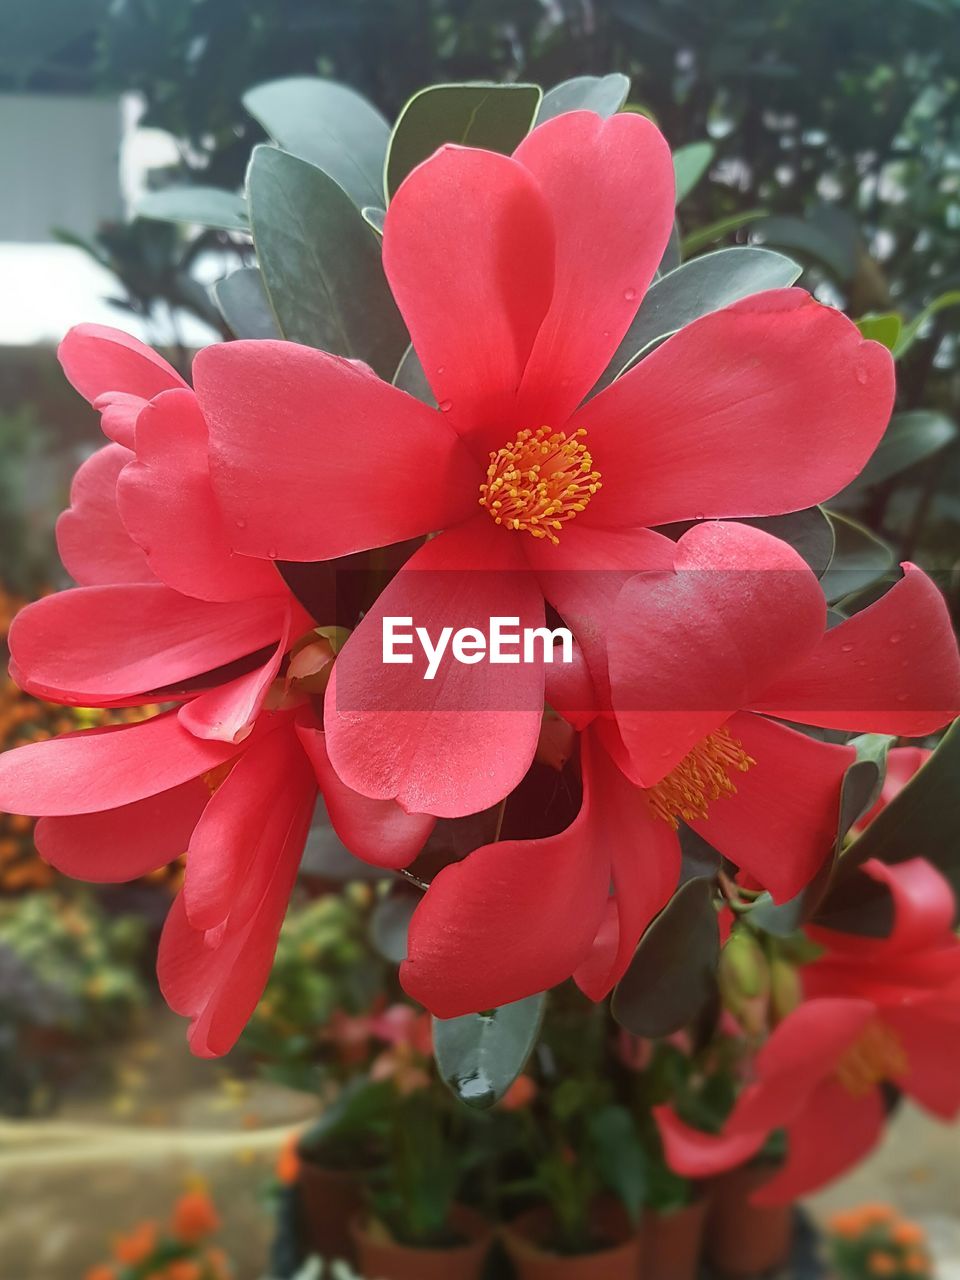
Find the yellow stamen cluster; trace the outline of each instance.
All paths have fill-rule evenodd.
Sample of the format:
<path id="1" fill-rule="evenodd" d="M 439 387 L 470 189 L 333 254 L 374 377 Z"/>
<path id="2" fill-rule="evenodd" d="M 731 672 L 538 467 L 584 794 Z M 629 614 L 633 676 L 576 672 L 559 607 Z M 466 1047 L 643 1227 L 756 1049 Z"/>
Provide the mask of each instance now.
<path id="1" fill-rule="evenodd" d="M 534 430 L 525 429 L 500 450 L 491 453 L 486 482 L 480 485 L 480 505 L 486 507 L 497 524 L 558 543 L 558 531 L 584 509 L 601 486 L 600 472 L 593 469 L 593 459 L 583 440 L 586 433 L 582 428 L 568 436 L 564 431 L 553 432 L 545 425 Z"/>
<path id="2" fill-rule="evenodd" d="M 708 802 L 736 793 L 737 788 L 730 775 L 732 771 L 747 772 L 756 762 L 725 727 L 708 734 L 661 782 L 646 791 L 647 798 L 655 814 L 676 829 L 679 818 L 687 821 L 702 820 L 708 817 Z"/>
<path id="3" fill-rule="evenodd" d="M 876 1019 L 869 1022 L 857 1041 L 845 1052 L 836 1070 L 836 1076 L 843 1088 L 853 1097 L 862 1097 L 880 1082 L 893 1080 L 906 1074 L 909 1065 L 907 1057 L 900 1039 L 890 1027 Z"/>

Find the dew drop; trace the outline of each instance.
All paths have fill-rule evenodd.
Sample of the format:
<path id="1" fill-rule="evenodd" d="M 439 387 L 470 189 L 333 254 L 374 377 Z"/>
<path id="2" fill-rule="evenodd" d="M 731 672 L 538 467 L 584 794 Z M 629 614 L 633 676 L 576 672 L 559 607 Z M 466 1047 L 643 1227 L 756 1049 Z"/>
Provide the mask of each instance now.
<path id="1" fill-rule="evenodd" d="M 240 518 L 238 518 L 235 523 L 237 528 L 241 530 L 247 528 L 247 520 Z"/>
<path id="2" fill-rule="evenodd" d="M 893 632 L 889 637 L 889 643 L 892 645 L 897 645 L 902 641 L 903 637 L 902 632 Z"/>
<path id="3" fill-rule="evenodd" d="M 272 560 L 278 559 L 279 554 L 277 550 L 273 548 L 269 548 L 267 552 L 267 557 Z"/>
<path id="4" fill-rule="evenodd" d="M 706 519 L 706 516 L 704 512 L 696 512 L 693 518 L 697 521 L 702 521 Z"/>
<path id="5" fill-rule="evenodd" d="M 439 402 L 438 407 L 441 413 L 448 413 L 452 407 L 452 401 L 448 399 Z"/>
<path id="6" fill-rule="evenodd" d="M 624 293 L 624 297 L 626 301 L 631 301 L 635 300 L 637 296 L 637 292 L 635 288 L 627 288 Z"/>
<path id="7" fill-rule="evenodd" d="M 858 382 L 862 385 L 866 385 L 869 379 L 869 374 L 865 364 L 858 364 L 856 371 L 856 377 Z"/>
<path id="8" fill-rule="evenodd" d="M 847 642 L 841 645 L 841 651 L 847 653 L 851 652 L 855 646 L 851 643 Z"/>
<path id="9" fill-rule="evenodd" d="M 437 368 L 437 375 L 442 376 L 445 372 L 445 366 L 442 365 Z"/>

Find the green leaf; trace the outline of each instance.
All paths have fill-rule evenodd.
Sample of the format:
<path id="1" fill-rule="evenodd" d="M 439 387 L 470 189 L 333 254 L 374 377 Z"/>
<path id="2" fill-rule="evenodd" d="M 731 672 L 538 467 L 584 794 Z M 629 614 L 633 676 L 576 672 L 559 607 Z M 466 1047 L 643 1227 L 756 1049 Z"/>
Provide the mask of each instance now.
<path id="1" fill-rule="evenodd" d="M 419 358 L 411 343 L 401 359 L 393 379 L 394 385 L 428 405 L 435 408 L 437 404 Z"/>
<path id="2" fill-rule="evenodd" d="M 858 907 L 858 896 L 866 887 L 867 877 L 857 874 L 863 863 L 872 858 L 891 865 L 917 857 L 924 857 L 944 874 L 956 892 L 960 892 L 960 771 L 960 720 L 956 720 L 947 731 L 931 757 L 846 850 L 840 859 L 835 885 L 825 899 L 817 920 L 852 932 L 877 933 L 878 913 L 866 902 Z"/>
<path id="3" fill-rule="evenodd" d="M 820 578 L 824 575 L 834 556 L 835 550 L 835 531 L 830 519 L 822 507 L 813 507 L 801 511 L 778 516 L 746 519 L 742 522 L 762 530 L 790 544 Z"/>
<path id="4" fill-rule="evenodd" d="M 918 409 L 894 414 L 876 450 L 859 476 L 843 492 L 847 494 L 881 483 L 933 455 L 953 441 L 957 435 L 957 427 L 952 419 L 939 411 Z"/>
<path id="5" fill-rule="evenodd" d="M 849 280 L 855 274 L 857 263 L 849 245 L 841 238 L 831 233 L 829 228 L 810 218 L 777 215 L 764 218 L 754 226 L 750 237 L 760 243 L 788 250 L 826 266 L 841 281 Z"/>
<path id="6" fill-rule="evenodd" d="M 285 338 L 337 354 L 366 361 L 381 377 L 391 378 L 409 340 L 384 276 L 377 239 L 345 192 L 332 178 L 311 164 L 268 145 L 255 148 L 248 173 L 248 192 L 254 240 L 265 287 Z"/>
<path id="7" fill-rule="evenodd" d="M 212 286 L 214 299 L 226 323 L 238 339 L 276 339 L 282 336 L 264 287 L 260 271 L 253 267 L 238 269 Z"/>
<path id="8" fill-rule="evenodd" d="M 906 326 L 902 330 L 899 338 L 893 349 L 894 358 L 898 359 L 907 353 L 914 344 L 926 322 L 942 310 L 960 305 L 960 290 L 951 290 L 938 296 Z"/>
<path id="9" fill-rule="evenodd" d="M 382 208 L 370 206 L 365 206 L 361 211 L 364 219 L 368 224 L 375 231 L 378 236 L 382 237 L 385 223 L 386 211 Z"/>
<path id="10" fill-rule="evenodd" d="M 242 195 L 218 188 L 202 186 L 171 187 L 148 193 L 141 198 L 136 210 L 137 216 L 162 221 L 195 224 L 211 228 L 250 232 L 245 202 Z"/>
<path id="11" fill-rule="evenodd" d="M 704 141 L 682 146 L 673 152 L 673 160 L 676 183 L 676 203 L 678 204 L 688 196 L 703 177 L 713 160 L 716 150 L 712 143 Z"/>
<path id="12" fill-rule="evenodd" d="M 633 1223 L 637 1223 L 646 1197 L 647 1181 L 647 1164 L 645 1152 L 632 1115 L 626 1107 L 611 1104 L 594 1111 L 589 1117 L 587 1126 L 588 1136 L 598 1173 L 606 1188 L 619 1198 Z"/>
<path id="13" fill-rule="evenodd" d="M 339 184 L 359 208 L 383 205 L 383 168 L 390 132 L 389 123 L 372 104 L 353 90 L 337 83 L 314 77 L 294 77 L 268 82 L 249 90 L 242 99 L 246 109 L 284 150 L 319 167 Z"/>
<path id="14" fill-rule="evenodd" d="M 879 314 L 868 314 L 860 318 L 856 323 L 859 330 L 864 338 L 877 341 L 892 351 L 896 346 L 902 327 L 902 318 L 899 313 L 893 312 Z"/>
<path id="15" fill-rule="evenodd" d="M 832 604 L 876 582 L 893 566 L 894 558 L 891 548 L 857 521 L 834 512 L 827 512 L 835 533 L 835 548 L 832 560 L 821 582 L 827 601 Z"/>
<path id="16" fill-rule="evenodd" d="M 687 235 L 682 242 L 682 257 L 688 258 L 702 248 L 747 225 L 766 215 L 766 210 L 757 209 L 730 216 L 719 220 Z"/>
<path id="17" fill-rule="evenodd" d="M 618 72 L 601 77 L 586 75 L 566 80 L 548 91 L 544 96 L 535 121 L 538 125 L 561 114 L 577 110 L 588 110 L 607 119 L 622 108 L 630 91 L 630 79 Z"/>
<path id="18" fill-rule="evenodd" d="M 681 1029 L 696 1017 L 715 989 L 715 975 L 719 954 L 719 933 L 713 901 L 713 879 L 699 876 L 686 882 L 650 925 L 640 942 L 629 968 L 614 991 L 610 1010 L 618 1023 L 635 1035 L 650 1038 L 663 1037 Z"/>
<path id="19" fill-rule="evenodd" d="M 449 1019 L 433 1019 L 434 1052 L 440 1075 L 458 1098 L 467 1105 L 482 1110 L 490 1107 L 501 1098 L 523 1069 L 537 1041 L 545 1008 L 545 995 L 541 993 L 484 1013 Z"/>
<path id="20" fill-rule="evenodd" d="M 748 247 L 734 247 L 716 251 L 682 264 L 661 277 L 648 290 L 628 331 L 597 385 L 598 390 L 610 383 L 657 343 L 699 318 L 758 292 L 790 285 L 800 276 L 801 268 L 786 257 L 767 250 Z"/>
<path id="21" fill-rule="evenodd" d="M 750 921 L 769 933 L 779 936 L 789 936 L 814 915 L 827 894 L 847 835 L 853 826 L 874 804 L 880 792 L 886 771 L 887 754 L 895 738 L 881 734 L 866 734 L 853 739 L 850 744 L 856 750 L 856 759 L 845 771 L 841 787 L 836 836 L 832 852 L 812 882 L 796 898 L 777 906 L 767 892 L 758 897 L 750 913 Z"/>
<path id="22" fill-rule="evenodd" d="M 465 84 L 442 84 L 426 88 L 409 100 L 398 118 L 388 145 L 385 182 L 388 198 L 392 197 L 405 177 L 444 144 L 455 143 L 510 154 L 530 130 L 541 101 L 541 89 L 534 84 L 501 84 L 480 82 Z"/>
<path id="23" fill-rule="evenodd" d="M 408 946 L 407 941 L 410 921 L 422 898 L 422 894 L 409 885 L 397 883 L 392 885 L 388 893 L 377 902 L 370 919 L 370 939 L 377 952 L 392 964 L 399 964 L 406 959 Z"/>

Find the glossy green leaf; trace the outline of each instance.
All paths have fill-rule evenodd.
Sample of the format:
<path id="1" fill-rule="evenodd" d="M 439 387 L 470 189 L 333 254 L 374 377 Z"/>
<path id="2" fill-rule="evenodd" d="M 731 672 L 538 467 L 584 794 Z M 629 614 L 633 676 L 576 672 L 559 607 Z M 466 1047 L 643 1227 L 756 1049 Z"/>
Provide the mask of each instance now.
<path id="1" fill-rule="evenodd" d="M 882 894 L 869 889 L 869 878 L 856 873 L 865 861 L 873 859 L 892 864 L 918 857 L 926 858 L 945 875 L 956 893 L 960 890 L 960 722 L 955 720 L 930 758 L 845 851 L 839 863 L 835 884 L 825 899 L 817 922 L 872 935 L 883 932 Z"/>
<path id="2" fill-rule="evenodd" d="M 612 1014 L 619 1024 L 635 1035 L 652 1038 L 665 1036 L 681 1029 L 694 1019 L 713 993 L 720 946 L 716 912 L 713 903 L 714 890 L 712 878 L 699 877 L 688 880 L 651 924 L 642 938 L 629 968 L 614 991 L 611 1007 Z"/>
<path id="3" fill-rule="evenodd" d="M 458 1098 L 469 1106 L 479 1109 L 487 1109 L 500 1099 L 521 1072 L 536 1044 L 543 1018 L 546 996 L 542 993 L 487 1012 L 450 1019 L 433 1019 L 434 1052 L 440 1075 Z"/>
<path id="4" fill-rule="evenodd" d="M 820 582 L 829 603 L 835 603 L 854 592 L 859 591 L 877 581 L 893 566 L 894 558 L 891 548 L 858 522 L 835 512 L 827 512 L 835 533 L 835 550 L 830 566 Z"/>
<path id="5" fill-rule="evenodd" d="M 400 964 L 407 957 L 409 923 L 422 898 L 422 894 L 411 885 L 401 882 L 391 884 L 390 891 L 377 902 L 370 919 L 370 939 L 376 951 L 392 964 Z"/>
<path id="6" fill-rule="evenodd" d="M 138 216 L 155 220 L 199 225 L 217 229 L 250 232 L 244 198 L 240 194 L 218 188 L 202 186 L 171 187 L 148 193 L 141 198 L 136 210 Z"/>
<path id="7" fill-rule="evenodd" d="M 888 751 L 896 739 L 884 734 L 866 734 L 853 739 L 850 744 L 856 751 L 856 760 L 846 769 L 841 786 L 836 837 L 832 852 L 815 878 L 800 894 L 788 902 L 776 905 L 767 892 L 758 897 L 750 913 L 751 922 L 776 936 L 788 936 L 805 923 L 816 913 L 829 890 L 846 837 L 853 826 L 874 804 L 880 792 L 885 775 Z"/>
<path id="8" fill-rule="evenodd" d="M 588 75 L 576 77 L 563 82 L 551 89 L 544 95 L 536 120 L 537 125 L 569 111 L 588 110 L 607 119 L 623 107 L 630 90 L 630 79 L 619 73 L 613 73 L 602 77 Z"/>
<path id="9" fill-rule="evenodd" d="M 382 237 L 385 223 L 386 211 L 382 208 L 371 206 L 366 206 L 361 211 L 364 219 L 378 235 Z"/>
<path id="10" fill-rule="evenodd" d="M 960 290 L 951 290 L 940 295 L 925 308 L 907 325 L 902 330 L 900 336 L 893 350 L 894 357 L 898 359 L 905 355 L 917 340 L 924 325 L 940 311 L 960 305 Z"/>
<path id="11" fill-rule="evenodd" d="M 747 211 L 721 219 L 705 227 L 692 232 L 683 238 L 681 248 L 683 258 L 690 257 L 704 247 L 765 216 L 766 210 L 758 209 Z"/>
<path id="12" fill-rule="evenodd" d="M 766 532 L 790 544 L 819 577 L 823 576 L 833 559 L 835 551 L 835 531 L 830 519 L 821 507 L 815 507 L 778 516 L 747 519 L 743 522 Z"/>
<path id="13" fill-rule="evenodd" d="M 248 91 L 243 98 L 245 108 L 284 150 L 321 168 L 341 186 L 359 208 L 383 205 L 383 168 L 390 132 L 388 122 L 370 102 L 346 86 L 316 77 L 294 77 L 265 83 Z"/>
<path id="14" fill-rule="evenodd" d="M 803 258 L 812 260 L 827 267 L 841 281 L 849 280 L 855 272 L 857 263 L 850 246 L 813 218 L 775 215 L 756 222 L 751 231 L 751 239 L 756 242 L 800 254 Z"/>
<path id="15" fill-rule="evenodd" d="M 697 319 L 755 293 L 791 285 L 799 277 L 801 268 L 783 255 L 767 250 L 748 247 L 734 247 L 716 251 L 684 263 L 661 277 L 648 290 L 628 331 L 598 383 L 597 390 L 611 382 L 657 343 Z"/>
<path id="16" fill-rule="evenodd" d="M 957 437 L 957 426 L 951 418 L 939 411 L 919 409 L 894 414 L 876 450 L 861 473 L 844 493 L 858 492 L 869 486 L 879 484 L 937 453 Z"/>
<path id="17" fill-rule="evenodd" d="M 438 405 L 418 356 L 411 343 L 401 359 L 393 379 L 395 386 L 434 408 Z"/>
<path id="18" fill-rule="evenodd" d="M 274 339 L 282 336 L 264 287 L 260 271 L 256 267 L 238 269 L 211 287 L 214 299 L 227 325 L 238 339 Z"/>
<path id="19" fill-rule="evenodd" d="M 902 329 L 902 318 L 899 313 L 890 312 L 881 314 L 868 314 L 860 318 L 856 323 L 859 330 L 864 338 L 878 342 L 885 346 L 892 351 L 896 345 Z"/>
<path id="20" fill-rule="evenodd" d="M 700 181 L 712 163 L 716 150 L 712 143 L 704 141 L 680 147 L 673 152 L 673 160 L 676 184 L 676 203 L 678 204 L 688 196 Z"/>
<path id="21" fill-rule="evenodd" d="M 421 91 L 408 101 L 397 121 L 388 145 L 385 183 L 388 197 L 392 197 L 405 177 L 444 144 L 455 143 L 510 154 L 530 130 L 541 102 L 541 88 L 531 84 L 470 83 L 434 85 Z"/>
<path id="22" fill-rule="evenodd" d="M 342 188 L 319 168 L 272 146 L 255 147 L 248 173 L 248 197 L 257 254 L 267 292 L 285 338 L 370 364 L 382 377 L 391 378 L 409 340 L 384 276 L 377 238 Z"/>

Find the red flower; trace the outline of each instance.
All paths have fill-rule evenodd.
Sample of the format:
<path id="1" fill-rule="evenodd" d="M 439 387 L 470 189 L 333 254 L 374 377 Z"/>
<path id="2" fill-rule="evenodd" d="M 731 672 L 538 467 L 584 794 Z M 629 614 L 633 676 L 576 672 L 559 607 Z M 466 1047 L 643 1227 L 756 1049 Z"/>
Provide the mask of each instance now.
<path id="1" fill-rule="evenodd" d="M 191 1018 L 190 1045 L 201 1055 L 223 1054 L 232 1044 L 252 1011 L 266 981 L 320 785 L 336 832 L 358 856 L 385 866 L 404 866 L 421 847 L 435 820 L 350 792 L 328 765 L 323 735 L 299 684 L 297 655 L 282 675 L 283 658 L 301 632 L 314 626 L 271 565 L 236 555 L 228 545 L 207 471 L 206 428 L 191 391 L 179 385 L 147 401 L 157 378 L 180 379 L 136 340 L 89 328 L 71 333 L 60 352 L 73 381 L 123 419 L 111 425 L 129 444 L 108 445 L 81 468 L 58 533 L 69 569 L 86 585 L 39 601 L 19 614 L 10 633 L 14 672 L 22 686 L 37 695 L 83 706 L 178 701 L 178 709 L 139 723 L 78 733 L 9 752 L 0 759 L 0 808 L 40 817 L 35 836 L 41 855 L 65 873 L 94 881 L 129 881 L 189 853 L 184 889 L 171 910 L 160 946 L 159 978 L 170 1005 Z M 95 394 L 96 378 L 112 376 L 123 396 Z M 239 676 L 217 670 L 242 659 Z M 126 417 L 139 407 L 134 434 Z M 306 680 L 315 673 L 317 655 L 311 655 Z"/>
<path id="2" fill-rule="evenodd" d="M 401 979 L 407 992 L 442 1018 L 482 1010 L 549 988 L 573 975 L 590 998 L 602 998 L 625 972 L 644 929 L 675 891 L 681 866 L 677 822 L 682 818 L 723 854 L 747 870 L 780 901 L 794 896 L 813 878 L 835 841 L 841 781 L 855 749 L 820 742 L 758 713 L 880 731 L 925 733 L 949 720 L 960 706 L 960 663 L 945 604 L 930 581 L 914 567 L 876 604 L 825 633 L 826 608 L 818 580 L 790 546 L 747 525 L 708 523 L 691 528 L 673 548 L 675 572 L 634 577 L 620 594 L 608 646 L 616 716 L 588 711 L 596 696 L 582 666 L 553 666 L 548 702 L 581 727 L 582 806 L 576 820 L 560 834 L 536 840 L 505 840 L 484 847 L 438 873 L 412 919 Z"/>
<path id="3" fill-rule="evenodd" d="M 955 911 L 954 895 L 941 875 L 921 859 L 891 867 L 871 861 L 865 871 L 891 889 L 896 918 L 891 936 L 880 941 L 817 931 L 815 935 L 831 949 L 804 972 L 804 987 L 810 997 L 778 1026 L 756 1058 L 755 1080 L 743 1092 L 720 1134 L 708 1135 L 685 1125 L 668 1106 L 655 1110 L 669 1165 L 684 1176 L 707 1177 L 739 1164 L 757 1152 L 775 1129 L 786 1128 L 788 1141 L 787 1164 L 753 1196 L 757 1203 L 787 1202 L 828 1182 L 862 1158 L 881 1136 L 885 1115 L 880 1083 L 892 1082 L 933 1114 L 950 1120 L 960 1108 L 960 1080 L 954 1067 L 960 1047 L 960 945 L 951 930 Z"/>
<path id="4" fill-rule="evenodd" d="M 511 157 L 448 145 L 414 171 L 389 205 L 383 240 L 384 268 L 439 407 L 428 407 L 351 362 L 286 342 L 239 342 L 208 348 L 195 361 L 196 390 L 210 427 L 214 483 L 237 552 L 315 562 L 442 530 L 415 553 L 344 647 L 328 690 L 325 717 L 331 760 L 346 784 L 370 796 L 396 798 L 405 809 L 455 817 L 480 810 L 503 798 L 523 776 L 536 750 L 544 683 L 542 666 L 466 666 L 446 658 L 436 681 L 423 681 L 423 665 L 382 665 L 381 618 L 407 615 L 429 630 L 487 625 L 492 615 L 519 617 L 521 628 L 543 624 L 545 598 L 576 629 L 602 679 L 599 637 L 622 572 L 671 566 L 673 548 L 649 526 L 695 517 L 773 514 L 802 508 L 832 495 L 859 471 L 882 434 L 893 399 L 890 353 L 862 339 L 849 320 L 795 289 L 760 294 L 691 324 L 595 397 L 585 400 L 613 357 L 660 259 L 674 216 L 670 153 L 654 125 L 634 113 L 605 120 L 577 111 L 534 129 Z"/>

